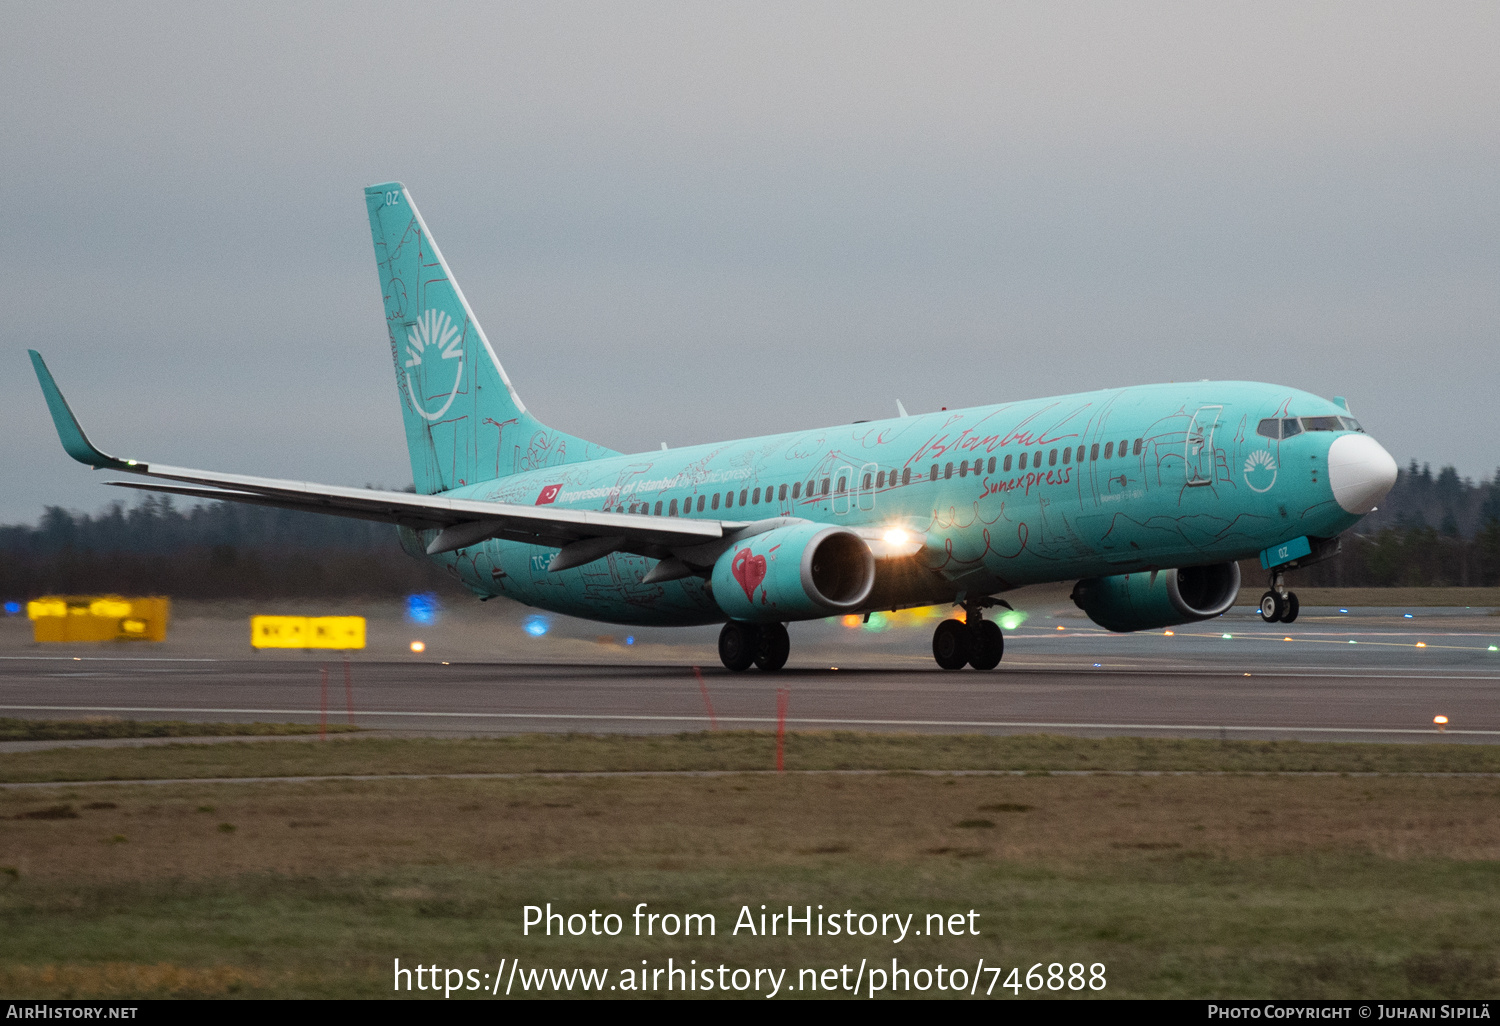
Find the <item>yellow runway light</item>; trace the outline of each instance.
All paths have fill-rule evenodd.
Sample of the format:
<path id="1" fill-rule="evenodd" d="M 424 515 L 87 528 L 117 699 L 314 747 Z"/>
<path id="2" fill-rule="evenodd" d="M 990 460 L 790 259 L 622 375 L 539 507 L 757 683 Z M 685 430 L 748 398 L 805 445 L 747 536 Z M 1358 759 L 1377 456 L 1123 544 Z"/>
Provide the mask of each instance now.
<path id="1" fill-rule="evenodd" d="M 1435 715 L 1433 722 L 1438 728 L 1440 732 L 1443 732 L 1449 721 L 1447 716 L 1441 714 L 1436 716 Z"/>
<path id="2" fill-rule="evenodd" d="M 426 647 L 424 642 L 420 640 L 413 640 L 410 644 L 410 650 L 414 653 L 420 653 L 424 652 Z"/>

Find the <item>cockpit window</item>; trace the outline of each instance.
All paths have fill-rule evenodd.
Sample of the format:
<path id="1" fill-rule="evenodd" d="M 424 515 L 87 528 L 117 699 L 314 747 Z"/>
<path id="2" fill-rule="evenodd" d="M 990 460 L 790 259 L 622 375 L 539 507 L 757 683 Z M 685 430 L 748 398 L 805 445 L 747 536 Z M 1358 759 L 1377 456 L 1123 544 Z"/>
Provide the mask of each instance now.
<path id="1" fill-rule="evenodd" d="M 1346 430 L 1362 432 L 1362 428 L 1357 420 L 1351 417 L 1340 417 Z"/>
<path id="2" fill-rule="evenodd" d="M 1261 420 L 1258 425 L 1256 431 L 1258 435 L 1272 439 L 1279 439 L 1281 436 L 1281 421 L 1274 418 Z"/>
<path id="3" fill-rule="evenodd" d="M 1324 416 L 1322 417 L 1307 417 L 1301 418 L 1303 429 L 1307 431 L 1341 431 L 1345 429 L 1341 418 L 1336 416 Z"/>
<path id="4" fill-rule="evenodd" d="M 1284 418 L 1282 421 L 1282 438 L 1288 438 L 1301 433 L 1303 429 L 1301 424 L 1298 418 Z"/>

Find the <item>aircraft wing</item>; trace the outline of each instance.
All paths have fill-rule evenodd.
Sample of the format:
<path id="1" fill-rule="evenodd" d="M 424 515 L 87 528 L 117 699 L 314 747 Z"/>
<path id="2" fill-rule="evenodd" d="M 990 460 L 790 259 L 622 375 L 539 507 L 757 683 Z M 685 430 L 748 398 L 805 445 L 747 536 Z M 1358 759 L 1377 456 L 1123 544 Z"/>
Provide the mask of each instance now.
<path id="1" fill-rule="evenodd" d="M 498 538 L 566 549 L 551 565 L 558 570 L 595 560 L 615 550 L 667 558 L 675 549 L 694 548 L 736 536 L 757 525 L 742 522 L 663 517 L 478 501 L 220 473 L 114 457 L 96 448 L 86 436 L 38 352 L 29 353 L 63 447 L 72 458 L 91 467 L 130 473 L 153 481 L 107 481 L 116 486 L 393 523 L 417 530 L 439 529 L 427 548 L 431 555 Z"/>

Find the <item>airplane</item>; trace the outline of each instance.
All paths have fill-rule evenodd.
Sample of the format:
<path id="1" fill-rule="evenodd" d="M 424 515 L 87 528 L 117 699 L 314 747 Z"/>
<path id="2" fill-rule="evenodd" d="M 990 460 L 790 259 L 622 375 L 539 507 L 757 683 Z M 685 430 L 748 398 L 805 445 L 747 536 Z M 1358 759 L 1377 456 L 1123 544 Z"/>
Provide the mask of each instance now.
<path id="1" fill-rule="evenodd" d="M 1164 628 L 1220 616 L 1241 590 L 1239 560 L 1258 557 L 1270 580 L 1259 609 L 1264 621 L 1291 623 L 1300 609 L 1284 575 L 1337 553 L 1340 536 L 1376 507 L 1397 479 L 1396 461 L 1351 416 L 1346 402 L 1279 385 L 1237 381 L 1153 384 L 911 415 L 897 402 L 897 417 L 626 455 L 548 427 L 529 414 L 404 185 L 394 181 L 366 188 L 366 201 L 415 490 L 407 492 L 331 486 L 183 468 L 105 454 L 89 441 L 37 351 L 30 357 L 64 450 L 80 463 L 130 477 L 108 485 L 392 523 L 406 552 L 441 564 L 481 600 L 501 596 L 554 612 L 621 625 L 721 625 L 717 651 L 728 670 L 780 671 L 790 656 L 790 622 L 942 604 L 964 611 L 937 624 L 931 648 L 941 668 L 993 670 L 1003 659 L 1004 633 L 983 611 L 1008 604 L 1000 595 L 1024 585 L 1074 580 L 1073 601 L 1097 624 L 1115 633 Z"/>

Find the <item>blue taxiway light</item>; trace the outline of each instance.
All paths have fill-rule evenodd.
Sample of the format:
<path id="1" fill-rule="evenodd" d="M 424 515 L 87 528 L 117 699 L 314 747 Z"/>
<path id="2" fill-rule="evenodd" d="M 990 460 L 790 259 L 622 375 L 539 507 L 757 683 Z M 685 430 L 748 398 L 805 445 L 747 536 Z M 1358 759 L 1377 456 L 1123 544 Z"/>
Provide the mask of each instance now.
<path id="1" fill-rule="evenodd" d="M 523 626 L 526 633 L 534 637 L 541 637 L 548 633 L 549 625 L 546 619 L 540 616 L 532 616 L 525 621 Z"/>
<path id="2" fill-rule="evenodd" d="M 11 616 L 19 615 L 22 609 L 20 602 L 11 600 L 4 603 L 4 611 L 6 615 Z"/>
<path id="3" fill-rule="evenodd" d="M 439 607 L 439 601 L 436 595 L 432 593 L 415 593 L 408 596 L 406 600 L 406 617 L 410 622 L 425 625 L 434 623 L 438 617 Z"/>

